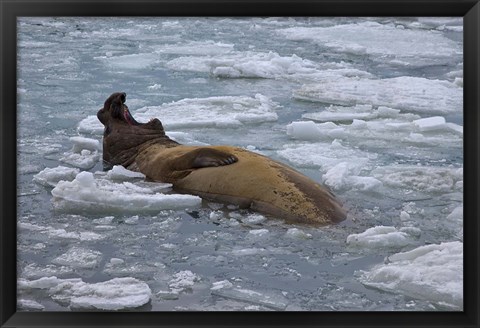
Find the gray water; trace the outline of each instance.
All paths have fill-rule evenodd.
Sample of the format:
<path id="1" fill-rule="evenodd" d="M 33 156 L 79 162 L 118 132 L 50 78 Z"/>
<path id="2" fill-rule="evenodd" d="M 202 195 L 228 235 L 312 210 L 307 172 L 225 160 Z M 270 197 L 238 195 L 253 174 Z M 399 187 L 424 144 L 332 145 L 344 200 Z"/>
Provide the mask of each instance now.
<path id="1" fill-rule="evenodd" d="M 408 131 L 398 140 L 363 135 L 364 131 L 348 130 L 352 137 L 341 139 L 343 150 L 328 149 L 334 140 L 297 140 L 287 133 L 288 123 L 308 120 L 301 115 L 328 110 L 331 103 L 301 100 L 292 95 L 308 83 L 335 83 L 337 77 L 325 78 L 321 74 L 330 69 L 359 70 L 358 79 L 385 79 L 405 76 L 458 84 L 462 75 L 462 54 L 437 56 L 423 64 L 416 64 L 425 54 L 421 40 L 436 35 L 447 44 L 462 48 L 462 19 L 436 18 L 429 19 L 279 18 L 20 18 L 18 25 L 18 223 L 37 226 L 20 225 L 18 237 L 18 276 L 29 281 L 52 275 L 62 279 L 80 278 L 87 283 L 103 282 L 116 277 L 132 277 L 147 283 L 153 294 L 149 303 L 134 310 L 296 310 L 425 311 L 451 309 L 430 298 L 413 297 L 401 291 L 391 292 L 366 286 L 359 278 L 362 272 L 385 262 L 388 256 L 424 245 L 463 240 L 461 221 L 446 220 L 454 209 L 462 205 L 462 190 L 457 184 L 464 179 L 450 172 L 463 168 L 462 137 L 443 130 L 425 133 L 428 141 L 415 143 L 403 140 L 416 131 Z M 348 219 L 339 224 L 320 228 L 290 224 L 275 218 L 258 219 L 254 212 L 204 201 L 199 209 L 165 210 L 158 213 L 111 213 L 76 210 L 54 210 L 51 187 L 36 183 L 32 178 L 43 169 L 69 165 L 60 161 L 72 148 L 71 136 L 81 136 L 101 141 L 101 134 L 78 132 L 79 122 L 98 111 L 109 94 L 118 91 L 126 92 L 128 105 L 135 117 L 137 109 L 193 98 L 192 114 L 198 99 L 212 97 L 252 97 L 259 93 L 275 103 L 272 107 L 278 118 L 272 121 L 258 119 L 232 127 L 189 125 L 189 118 L 171 113 L 171 117 L 184 121 L 185 125 L 166 125 L 167 132 L 185 132 L 195 142 L 249 147 L 291 166 L 322 183 L 331 167 L 308 159 L 312 152 L 298 153 L 306 162 L 290 156 L 297 147 L 318 143 L 319 152 L 340 162 L 359 162 L 368 157 L 365 167 L 344 176 L 344 184 L 330 186 L 349 211 Z M 287 37 L 281 30 L 346 25 L 353 30 L 359 28 L 355 23 L 367 21 L 416 33 L 419 38 L 410 45 L 420 52 L 419 58 L 398 54 L 403 64 L 394 63 L 390 53 L 358 49 L 346 50 L 331 44 Z M 407 244 L 390 247 L 353 247 L 345 242 L 347 237 L 377 226 L 414 227 L 422 232 Z M 379 168 L 422 166 L 418 179 L 430 174 L 433 180 L 420 187 L 416 179 L 387 181 L 383 172 L 376 177 L 384 184 L 376 189 L 365 189 L 350 183 L 351 176 L 373 177 Z M 49 289 L 20 288 L 19 299 L 33 300 L 49 311 L 69 311 L 68 303 L 57 302 Z M 54 260 L 75 246 L 98 253 L 95 265 L 58 264 Z M 439 113 L 399 107 L 402 111 L 423 117 L 440 116 L 459 126 L 463 125 L 462 104 L 457 102 L 454 110 Z M 177 294 L 168 289 L 173 276 L 180 271 L 190 271 L 197 276 L 193 285 Z M 202 57 L 191 69 L 173 64 L 180 57 Z M 91 240 L 54 232 L 62 228 L 67 233 L 94 232 L 102 237 Z M 214 67 L 232 67 L 243 64 L 240 76 L 218 73 Z M 211 289 L 213 283 L 227 280 L 233 284 L 233 289 Z M 261 294 L 250 298 L 237 293 L 239 289 L 255 291 Z M 305 233 L 293 238 L 286 232 L 296 227 Z M 289 68 L 280 72 L 275 64 L 279 57 Z M 102 164 L 99 160 L 88 172 L 102 172 Z M 112 258 L 124 260 L 122 265 L 109 265 Z M 410 215 L 408 222 L 400 218 L 402 210 Z M 270 52 L 273 60 L 261 61 L 262 56 Z M 227 118 L 232 117 L 232 111 L 223 106 Z M 434 175 L 430 168 L 447 170 Z M 335 123 L 350 126 L 352 120 Z M 449 186 L 435 180 L 446 178 Z M 265 233 L 250 233 L 259 229 L 267 229 Z M 337 71 L 339 81 L 346 77 Z M 34 310 L 27 306 L 19 310 Z"/>

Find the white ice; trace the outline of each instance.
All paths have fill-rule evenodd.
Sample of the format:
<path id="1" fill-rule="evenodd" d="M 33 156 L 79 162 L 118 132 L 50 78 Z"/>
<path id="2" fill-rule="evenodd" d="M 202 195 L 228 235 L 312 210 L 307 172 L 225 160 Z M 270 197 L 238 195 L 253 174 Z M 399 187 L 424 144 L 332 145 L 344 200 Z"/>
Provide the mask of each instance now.
<path id="1" fill-rule="evenodd" d="M 360 56 L 367 56 L 376 62 L 413 67 L 419 66 L 440 65 L 451 63 L 453 57 L 457 57 L 463 53 L 462 45 L 447 38 L 441 32 L 433 31 L 421 31 L 408 29 L 392 24 L 384 24 L 368 21 L 356 23 L 322 27 L 295 27 L 277 30 L 280 34 L 291 40 L 312 42 L 332 51 Z"/>
<path id="2" fill-rule="evenodd" d="M 278 79 L 308 80 L 323 79 L 329 77 L 332 79 L 337 76 L 366 77 L 372 77 L 369 73 L 352 68 L 347 63 L 333 64 L 320 64 L 301 58 L 296 55 L 288 56 L 282 56 L 274 52 L 265 53 L 248 51 L 246 52 L 231 52 L 218 55 L 179 57 L 167 62 L 166 67 L 173 70 L 201 72 L 208 73 L 214 76 L 224 78 L 255 78 Z"/>
<path id="3" fill-rule="evenodd" d="M 414 239 L 415 235 L 412 235 L 412 232 L 418 234 L 418 230 L 416 228 L 408 229 L 397 228 L 390 226 L 376 226 L 371 228 L 370 228 L 363 232 L 358 234 L 352 234 L 347 237 L 346 241 L 347 245 L 354 247 L 363 249 L 368 248 L 374 249 L 383 248 L 401 248 L 414 243 Z"/>
<path id="4" fill-rule="evenodd" d="M 18 299 L 17 302 L 17 308 L 22 309 L 20 310 L 35 311 L 42 311 L 46 308 L 43 305 L 33 300 L 23 299 Z"/>
<path id="5" fill-rule="evenodd" d="M 104 130 L 104 126 L 103 125 L 98 119 L 96 115 L 89 115 L 84 119 L 80 121 L 77 127 L 78 132 L 82 133 L 99 135 L 103 134 Z"/>
<path id="6" fill-rule="evenodd" d="M 175 293 L 179 293 L 192 288 L 195 283 L 196 282 L 200 280 L 200 277 L 194 273 L 189 270 L 183 270 L 185 271 L 181 271 L 174 274 L 168 285 L 172 292 Z"/>
<path id="7" fill-rule="evenodd" d="M 361 272 L 360 281 L 365 285 L 396 293 L 401 293 L 411 297 L 430 301 L 439 304 L 455 308 L 461 308 L 463 305 L 463 243 L 459 241 L 428 245 L 419 247 L 407 252 L 399 253 L 390 256 L 387 263 L 376 266 L 367 272 Z"/>
<path id="8" fill-rule="evenodd" d="M 422 166 L 396 165 L 394 166 L 385 166 L 376 168 L 371 172 L 372 176 L 381 181 L 385 185 L 396 188 L 400 188 L 403 190 L 408 190 L 421 191 L 429 193 L 445 193 L 452 192 L 458 189 L 457 181 L 463 181 L 463 169 L 459 168 L 440 167 L 428 166 Z"/>
<path id="9" fill-rule="evenodd" d="M 264 306 L 272 309 L 279 310 L 285 310 L 288 305 L 288 301 L 282 294 L 271 291 L 268 292 L 264 291 L 253 290 L 242 288 L 238 288 L 236 287 L 232 288 L 227 284 L 222 288 L 218 288 L 211 290 L 212 294 L 217 296 L 224 297 L 224 298 L 237 300 L 249 303 L 251 304 Z"/>
<path id="10" fill-rule="evenodd" d="M 234 45 L 228 43 L 216 42 L 209 40 L 211 41 L 195 41 L 185 42 L 173 44 L 165 44 L 158 46 L 154 48 L 155 53 L 162 54 L 192 55 L 200 56 L 205 55 L 216 55 L 233 51 Z"/>
<path id="11" fill-rule="evenodd" d="M 102 258 L 102 254 L 98 251 L 83 248 L 74 246 L 65 253 L 52 260 L 52 263 L 56 264 L 63 265 L 77 269 L 92 269 L 96 267 L 100 262 Z"/>
<path id="12" fill-rule="evenodd" d="M 71 309 L 88 310 L 111 310 L 111 311 L 135 308 L 139 307 L 149 302 L 151 297 L 151 290 L 147 284 L 137 279 L 128 277 L 124 278 L 115 278 L 104 282 L 94 283 L 85 283 L 80 278 L 70 279 L 60 279 L 56 277 L 49 277 L 30 281 L 23 279 L 19 279 L 18 284 L 19 288 L 23 290 L 36 289 L 48 289 L 48 294 L 56 301 L 63 305 L 68 305 Z"/>
<path id="13" fill-rule="evenodd" d="M 266 122 L 275 122 L 278 118 L 275 109 L 279 106 L 264 95 L 258 94 L 254 97 L 242 96 L 230 96 L 184 99 L 176 102 L 168 103 L 158 106 L 150 106 L 138 109 L 134 115 L 139 122 L 147 122 L 150 118 L 155 117 L 159 118 L 166 129 L 170 129 L 192 127 L 214 127 L 218 128 L 231 127 L 238 127 L 248 124 L 256 124 Z"/>
<path id="14" fill-rule="evenodd" d="M 64 156 L 60 160 L 60 161 L 81 169 L 86 170 L 93 168 L 100 159 L 100 154 L 99 152 L 101 148 L 99 141 L 94 139 L 81 137 L 71 137 L 70 140 L 73 144 L 71 152 L 64 153 Z"/>
<path id="15" fill-rule="evenodd" d="M 124 180 L 139 179 L 144 179 L 145 175 L 139 172 L 136 172 L 125 169 L 124 167 L 119 165 L 115 165 L 112 169 L 107 172 L 106 177 L 111 180 Z"/>
<path id="16" fill-rule="evenodd" d="M 63 166 L 58 166 L 54 168 L 46 168 L 35 175 L 34 174 L 33 181 L 34 181 L 45 186 L 49 186 L 54 187 L 60 180 L 67 181 L 72 181 L 80 171 L 78 168 L 71 168 Z"/>
<path id="17" fill-rule="evenodd" d="M 439 113 L 443 114 L 452 113 L 461 113 L 463 109 L 463 89 L 452 82 L 440 80 L 434 80 L 418 77 L 403 76 L 394 78 L 380 79 L 369 79 L 337 78 L 327 82 L 306 84 L 293 93 L 294 98 L 309 101 L 348 106 L 353 106 L 361 104 L 376 106 L 384 106 L 409 112 L 422 113 Z"/>
<path id="18" fill-rule="evenodd" d="M 64 228 L 58 227 L 58 228 L 50 226 L 44 226 L 27 222 L 18 222 L 17 226 L 19 229 L 33 231 L 37 234 L 41 234 L 54 239 L 69 239 L 81 241 L 89 241 L 100 240 L 106 237 L 105 236 L 93 232 L 87 231 L 74 231 L 68 231 Z"/>
<path id="19" fill-rule="evenodd" d="M 201 204 L 201 198 L 196 196 L 176 194 L 165 194 L 157 192 L 155 188 L 139 186 L 129 182 L 117 183 L 104 179 L 98 178 L 96 179 L 92 173 L 88 172 L 80 172 L 72 182 L 62 181 L 51 191 L 53 197 L 52 201 L 55 208 L 60 210 L 67 211 L 110 212 L 110 211 L 131 212 L 140 212 L 145 211 L 152 212 L 156 212 L 167 209 L 182 209 L 196 207 Z"/>

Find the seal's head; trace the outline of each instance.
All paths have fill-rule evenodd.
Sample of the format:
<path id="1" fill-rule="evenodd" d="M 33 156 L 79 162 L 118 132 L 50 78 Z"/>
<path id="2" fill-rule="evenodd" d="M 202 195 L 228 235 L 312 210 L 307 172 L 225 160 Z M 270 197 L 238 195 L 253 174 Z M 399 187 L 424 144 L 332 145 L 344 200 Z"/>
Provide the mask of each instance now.
<path id="1" fill-rule="evenodd" d="M 146 123 L 141 123 L 135 120 L 126 104 L 126 93 L 122 92 L 116 92 L 109 96 L 105 102 L 103 107 L 97 113 L 97 117 L 104 126 L 103 151 L 103 159 L 106 166 L 118 165 L 122 165 L 126 167 L 132 163 L 137 153 L 143 146 L 158 142 L 163 144 L 170 145 L 177 144 L 166 136 L 163 126 L 159 119 L 155 118 Z"/>

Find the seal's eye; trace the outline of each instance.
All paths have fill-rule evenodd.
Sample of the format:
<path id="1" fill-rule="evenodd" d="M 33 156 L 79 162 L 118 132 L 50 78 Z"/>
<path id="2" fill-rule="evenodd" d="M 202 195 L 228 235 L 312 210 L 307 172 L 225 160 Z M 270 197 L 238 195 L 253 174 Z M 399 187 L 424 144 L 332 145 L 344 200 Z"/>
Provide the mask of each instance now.
<path id="1" fill-rule="evenodd" d="M 126 99 L 126 93 L 121 93 L 121 98 L 120 98 L 122 103 L 125 103 Z"/>

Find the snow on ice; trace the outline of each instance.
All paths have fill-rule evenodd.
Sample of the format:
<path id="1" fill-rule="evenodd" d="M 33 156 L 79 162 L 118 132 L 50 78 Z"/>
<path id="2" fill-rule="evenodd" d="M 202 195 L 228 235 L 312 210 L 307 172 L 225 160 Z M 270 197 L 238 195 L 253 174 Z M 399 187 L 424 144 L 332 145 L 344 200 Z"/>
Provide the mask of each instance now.
<path id="1" fill-rule="evenodd" d="M 419 247 L 407 252 L 399 253 L 390 256 L 386 264 L 379 265 L 366 272 L 361 272 L 360 281 L 365 285 L 396 293 L 401 293 L 411 297 L 430 301 L 438 304 L 455 308 L 459 308 L 463 306 L 463 243 L 457 241 L 428 245 Z"/>
<path id="2" fill-rule="evenodd" d="M 272 79 L 287 78 L 296 80 L 299 79 L 323 79 L 327 77 L 333 78 L 336 76 L 371 77 L 369 73 L 352 68 L 347 63 L 333 64 L 320 64 L 301 58 L 296 55 L 288 56 L 281 56 L 277 53 L 273 52 L 265 53 L 246 51 L 248 52 L 234 52 L 213 56 L 200 56 L 178 57 L 166 63 L 167 68 L 175 70 L 201 72 L 209 73 L 216 77 L 227 78 L 259 78 Z"/>
<path id="3" fill-rule="evenodd" d="M 328 82 L 305 84 L 299 89 L 294 91 L 293 96 L 298 99 L 317 102 L 347 106 L 363 105 L 384 106 L 410 112 L 429 114 L 430 113 L 460 113 L 463 108 L 463 89 L 451 82 L 440 80 L 431 80 L 426 78 L 402 76 L 393 78 L 381 79 L 368 79 L 338 78 Z"/>
<path id="4" fill-rule="evenodd" d="M 420 229 L 414 228 L 398 229 L 391 226 L 376 226 L 368 229 L 362 233 L 349 235 L 346 240 L 347 245 L 359 248 L 371 248 L 375 249 L 384 247 L 391 248 L 401 248 L 411 244 L 414 242 L 413 234 L 417 236 L 421 233 Z"/>
<path id="5" fill-rule="evenodd" d="M 129 277 L 121 278 L 115 278 L 104 282 L 94 283 L 84 283 L 81 278 L 67 279 L 60 279 L 56 277 L 49 277 L 30 281 L 23 279 L 19 279 L 18 284 L 19 289 L 23 290 L 36 289 L 48 289 L 48 294 L 57 302 L 63 305 L 68 305 L 71 309 L 86 310 L 103 310 L 114 311 L 137 308 L 146 304 L 151 300 L 151 290 L 147 284 L 137 279 Z"/>
<path id="6" fill-rule="evenodd" d="M 60 181 L 52 191 L 54 207 L 59 210 L 99 212 L 105 211 L 136 212 L 155 212 L 167 209 L 183 209 L 191 207 L 198 207 L 201 203 L 201 198 L 192 195 L 168 194 L 159 193 L 149 188 L 141 187 L 129 182 L 117 183 L 104 179 L 96 179 L 92 173 L 83 171 L 79 173 L 73 181 Z"/>
<path id="7" fill-rule="evenodd" d="M 264 95 L 258 94 L 254 97 L 242 96 L 229 96 L 202 98 L 184 99 L 176 102 L 168 103 L 158 106 L 150 106 L 138 109 L 134 115 L 140 121 L 147 121 L 152 117 L 157 117 L 161 119 L 162 123 L 166 129 L 174 129 L 192 127 L 237 127 L 247 124 L 254 124 L 277 121 L 278 117 L 274 109 L 279 106 Z"/>
<path id="8" fill-rule="evenodd" d="M 81 137 L 71 137 L 70 140 L 74 144 L 71 152 L 66 152 L 60 161 L 81 169 L 86 170 L 93 168 L 100 159 L 100 154 L 99 152 L 101 148 L 99 140 Z"/>
<path id="9" fill-rule="evenodd" d="M 277 30 L 278 32 L 291 40 L 313 42 L 332 51 L 360 56 L 367 56 L 374 61 L 378 62 L 404 66 L 420 66 L 439 65 L 451 63 L 452 59 L 463 53 L 461 45 L 443 36 L 442 32 L 432 31 L 427 32 L 409 29 L 399 28 L 392 24 L 383 24 L 376 22 L 366 21 L 352 24 L 346 24 L 324 27 L 295 27 Z"/>
<path id="10" fill-rule="evenodd" d="M 72 181 L 80 171 L 78 168 L 71 168 L 63 166 L 58 166 L 54 168 L 46 168 L 35 175 L 32 180 L 42 185 L 47 186 L 53 187 L 60 181 Z"/>

